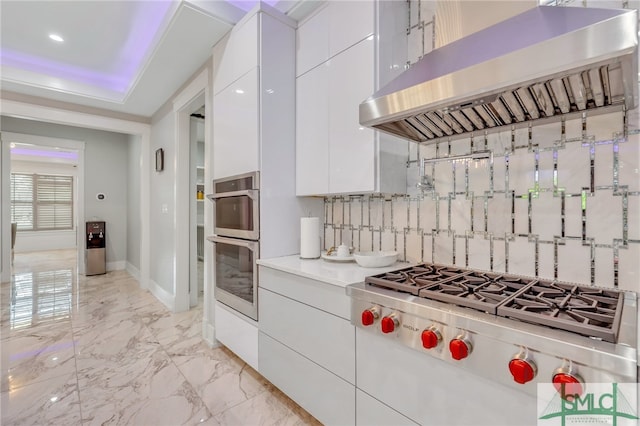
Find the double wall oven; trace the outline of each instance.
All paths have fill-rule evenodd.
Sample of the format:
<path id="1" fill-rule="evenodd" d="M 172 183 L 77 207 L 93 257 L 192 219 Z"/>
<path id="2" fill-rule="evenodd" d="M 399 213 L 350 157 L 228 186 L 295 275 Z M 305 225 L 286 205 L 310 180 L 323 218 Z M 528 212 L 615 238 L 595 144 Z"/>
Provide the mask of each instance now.
<path id="1" fill-rule="evenodd" d="M 213 193 L 207 196 L 214 204 L 215 235 L 207 238 L 214 244 L 214 292 L 216 300 L 257 322 L 257 267 L 256 262 L 259 257 L 259 172 L 253 172 L 219 179 L 213 181 Z"/>

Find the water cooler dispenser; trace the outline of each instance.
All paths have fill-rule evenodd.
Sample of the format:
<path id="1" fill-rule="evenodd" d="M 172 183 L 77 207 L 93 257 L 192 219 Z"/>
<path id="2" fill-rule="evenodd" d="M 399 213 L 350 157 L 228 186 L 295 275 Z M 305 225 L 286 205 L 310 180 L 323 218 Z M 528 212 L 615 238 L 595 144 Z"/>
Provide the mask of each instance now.
<path id="1" fill-rule="evenodd" d="M 86 223 L 86 275 L 91 275 L 106 274 L 106 249 L 105 226 L 105 221 L 91 221 Z"/>

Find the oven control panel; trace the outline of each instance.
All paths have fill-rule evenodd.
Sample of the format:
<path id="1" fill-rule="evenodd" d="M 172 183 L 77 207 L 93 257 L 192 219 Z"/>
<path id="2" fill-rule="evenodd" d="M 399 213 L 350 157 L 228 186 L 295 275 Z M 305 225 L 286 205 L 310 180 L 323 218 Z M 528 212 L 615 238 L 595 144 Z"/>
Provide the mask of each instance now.
<path id="1" fill-rule="evenodd" d="M 421 352 L 427 357 L 435 357 L 442 361 L 456 366 L 470 374 L 476 374 L 536 396 L 538 383 L 553 384 L 560 393 L 561 389 L 581 393 L 584 388 L 585 381 L 606 383 L 632 381 L 629 377 L 597 368 L 575 361 L 572 352 L 562 353 L 562 348 L 556 353 L 551 353 L 540 350 L 534 345 L 508 339 L 500 333 L 501 327 L 494 327 L 492 323 L 495 319 L 489 316 L 485 323 L 477 326 L 477 321 L 459 314 L 435 309 L 430 317 L 420 316 L 372 302 L 351 298 L 351 323 L 359 329 L 388 340 L 390 344 L 400 344 Z M 525 336 L 528 343 L 536 340 Z"/>

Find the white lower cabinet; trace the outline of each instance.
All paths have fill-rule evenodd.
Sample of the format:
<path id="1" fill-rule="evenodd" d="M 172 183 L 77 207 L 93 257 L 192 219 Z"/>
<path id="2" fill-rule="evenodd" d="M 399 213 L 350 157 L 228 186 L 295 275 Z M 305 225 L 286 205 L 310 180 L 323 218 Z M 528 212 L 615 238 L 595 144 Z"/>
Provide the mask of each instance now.
<path id="1" fill-rule="evenodd" d="M 344 288 L 266 267 L 259 268 L 260 283 L 259 292 L 259 372 L 322 423 L 328 425 L 355 425 L 355 327 L 348 321 L 349 300 Z"/>
<path id="2" fill-rule="evenodd" d="M 259 288 L 260 310 L 260 323 L 259 327 L 261 331 L 275 338 L 285 345 L 351 383 L 355 384 L 355 328 L 347 320 L 325 312 L 264 289 Z"/>
<path id="3" fill-rule="evenodd" d="M 414 426 L 418 424 L 362 391 L 357 388 L 356 395 L 356 424 L 364 426 Z"/>
<path id="4" fill-rule="evenodd" d="M 295 300 L 309 306 L 345 319 L 348 322 L 350 318 L 350 300 L 343 287 L 338 286 L 266 267 L 259 266 L 259 275 L 260 287 Z"/>
<path id="5" fill-rule="evenodd" d="M 214 314 L 215 326 L 215 338 L 221 343 L 232 351 L 253 368 L 258 371 L 258 328 L 256 323 L 247 318 L 246 320 L 240 317 L 243 314 L 234 313 L 223 304 L 216 302 Z"/>
<path id="6" fill-rule="evenodd" d="M 398 363 L 392 355 L 379 357 L 377 352 L 394 351 L 402 347 L 396 342 L 385 339 L 371 343 L 368 335 L 355 328 L 350 321 L 350 299 L 343 287 L 261 265 L 259 269 L 259 312 L 258 355 L 259 373 L 325 425 L 399 426 L 416 424 L 414 419 L 422 419 L 423 424 L 431 424 L 421 417 L 411 417 L 416 408 L 407 409 L 407 400 L 419 406 L 424 395 L 415 392 L 419 385 L 414 379 L 416 360 L 407 358 Z M 399 384 L 388 370 L 399 370 Z M 436 398 L 427 391 L 426 398 Z M 379 343 L 380 348 L 368 345 Z"/>
<path id="7" fill-rule="evenodd" d="M 292 399 L 322 423 L 328 425 L 350 425 L 355 424 L 355 386 L 349 383 L 261 331 L 259 335 L 259 355 L 260 373 Z"/>

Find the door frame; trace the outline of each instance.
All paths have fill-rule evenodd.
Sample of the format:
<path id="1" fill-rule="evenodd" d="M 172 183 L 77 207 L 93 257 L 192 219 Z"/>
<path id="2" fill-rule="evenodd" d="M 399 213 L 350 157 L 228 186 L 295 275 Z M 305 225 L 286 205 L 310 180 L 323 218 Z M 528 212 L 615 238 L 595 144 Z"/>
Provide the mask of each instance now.
<path id="1" fill-rule="evenodd" d="M 140 137 L 141 148 L 140 169 L 140 217 L 141 221 L 140 244 L 140 272 L 139 283 L 142 288 L 149 288 L 150 258 L 150 226 L 148 218 L 150 217 L 150 193 L 151 157 L 150 146 L 151 124 L 139 122 L 57 108 L 50 107 L 13 100 L 2 99 L 2 114 L 9 117 L 25 118 L 45 122 L 135 135 Z M 2 222 L 1 244 L 2 248 L 2 269 L 1 274 L 2 282 L 8 282 L 10 278 L 10 206 L 8 202 L 10 183 L 5 177 L 9 171 L 9 145 L 2 143 L 2 174 L 0 195 L 2 199 L 2 205 L 0 215 Z"/>
<path id="2" fill-rule="evenodd" d="M 174 311 L 179 312 L 189 310 L 191 304 L 190 283 L 197 283 L 194 267 L 195 263 L 191 261 L 196 252 L 196 240 L 192 237 L 190 215 L 191 208 L 184 208 L 191 205 L 193 189 L 191 185 L 191 170 L 190 115 L 205 104 L 205 114 L 210 114 L 211 109 L 209 83 L 209 69 L 205 68 L 195 77 L 173 101 L 173 110 L 175 117 L 175 142 L 176 169 L 174 199 L 174 206 L 175 218 L 174 237 L 176 253 L 176 259 L 174 273 L 174 294 L 175 298 Z M 205 119 L 204 143 L 205 147 L 205 193 L 208 189 L 209 173 L 209 126 L 210 120 Z M 205 300 L 207 299 L 208 273 L 210 252 L 209 244 L 204 244 L 204 261 Z M 211 224 L 207 222 L 210 215 L 208 203 L 205 203 L 205 236 Z M 205 323 L 208 316 L 208 306 L 205 302 L 204 315 Z M 197 293 L 197 284 L 191 286 Z"/>
<path id="3" fill-rule="evenodd" d="M 2 143 L 10 145 L 12 142 L 57 148 L 56 147 L 77 151 L 78 157 L 73 191 L 74 193 L 74 229 L 76 233 L 76 251 L 78 274 L 85 274 L 85 264 L 84 259 L 85 252 L 84 229 L 83 225 L 85 221 L 84 210 L 84 195 L 85 145 L 85 141 L 48 137 L 29 134 L 25 133 L 3 132 L 3 136 Z M 9 153 L 9 170 L 3 173 L 2 180 L 9 179 L 11 171 L 11 157 L 10 148 L 2 150 Z M 10 223 L 10 212 L 8 217 Z"/>

